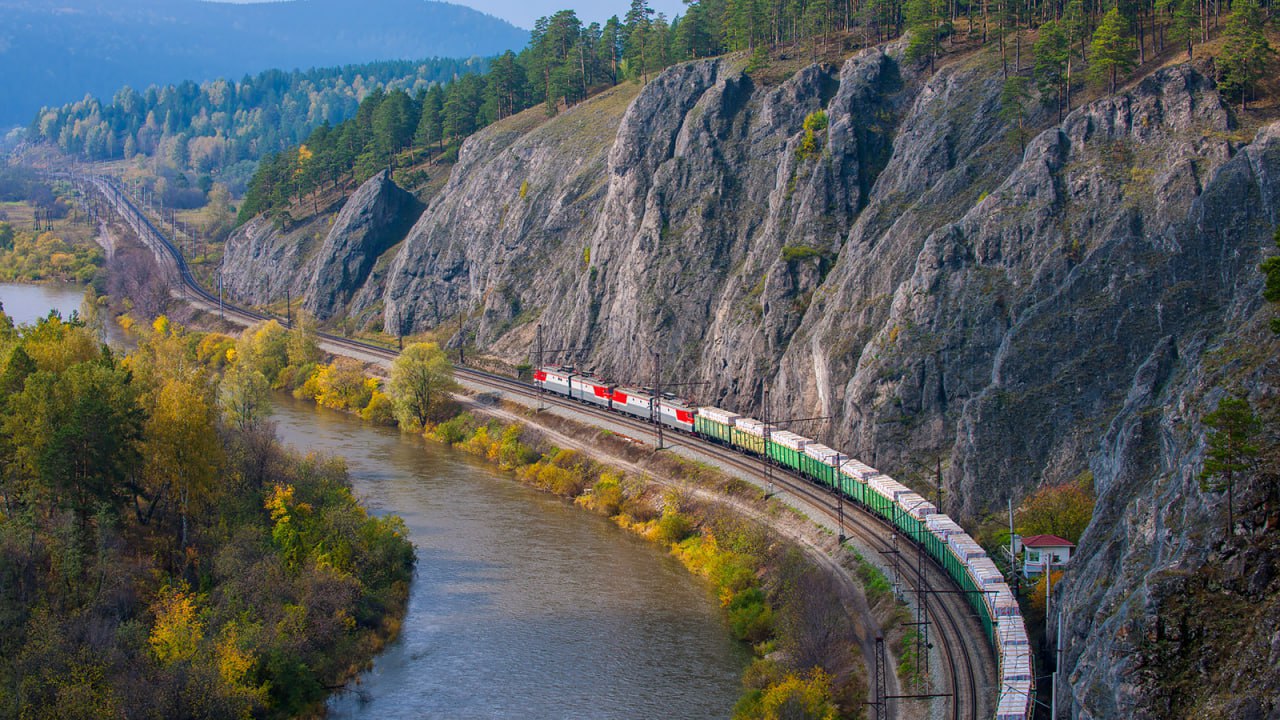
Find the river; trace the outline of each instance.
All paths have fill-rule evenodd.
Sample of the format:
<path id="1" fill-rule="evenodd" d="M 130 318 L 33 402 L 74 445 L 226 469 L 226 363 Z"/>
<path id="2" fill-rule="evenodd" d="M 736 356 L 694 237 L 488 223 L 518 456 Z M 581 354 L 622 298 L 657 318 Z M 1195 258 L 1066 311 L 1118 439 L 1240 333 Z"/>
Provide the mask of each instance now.
<path id="1" fill-rule="evenodd" d="M 79 308 L 85 289 L 73 285 L 51 284 L 36 285 L 30 284 L 2 283 L 0 287 L 0 300 L 3 304 L 5 313 L 11 317 L 15 324 L 33 324 L 39 319 L 47 316 L 51 309 L 57 309 L 62 315 L 64 319 Z"/>
<path id="2" fill-rule="evenodd" d="M 393 512 L 404 518 L 420 557 L 402 634 L 362 677 L 358 690 L 338 695 L 330 702 L 330 718 L 727 718 L 740 689 L 739 678 L 750 654 L 730 638 L 709 586 L 690 576 L 677 561 L 606 520 L 524 486 L 472 458 L 393 430 L 369 426 L 351 416 L 281 397 L 275 415 L 280 438 L 291 447 L 345 457 L 357 492 L 373 513 Z"/>
<path id="3" fill-rule="evenodd" d="M 727 718 L 740 691 L 740 676 L 751 655 L 730 638 L 711 588 L 658 549 L 606 520 L 526 487 L 482 462 L 434 444 L 281 395 L 274 416 L 280 438 L 296 450 L 344 456 L 357 494 L 372 513 L 396 513 L 404 519 L 419 556 L 401 636 L 387 647 L 351 691 L 336 694 L 329 703 L 330 718 L 672 718 Z M 79 306 L 82 290 L 74 287 L 0 284 L 0 301 L 17 323 L 31 323 L 54 307 L 66 316 Z"/>

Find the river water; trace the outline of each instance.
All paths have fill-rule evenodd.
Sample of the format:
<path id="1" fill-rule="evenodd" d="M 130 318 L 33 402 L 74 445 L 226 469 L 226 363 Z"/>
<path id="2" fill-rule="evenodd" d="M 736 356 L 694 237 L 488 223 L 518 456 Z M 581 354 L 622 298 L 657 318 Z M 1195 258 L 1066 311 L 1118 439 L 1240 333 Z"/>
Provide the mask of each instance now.
<path id="1" fill-rule="evenodd" d="M 39 319 L 47 316 L 51 309 L 58 309 L 64 319 L 79 308 L 85 289 L 76 286 L 55 284 L 38 285 L 5 283 L 0 285 L 0 300 L 3 304 L 5 313 L 11 317 L 15 324 L 33 324 Z"/>
<path id="2" fill-rule="evenodd" d="M 371 427 L 350 416 L 282 396 L 274 416 L 282 440 L 294 448 L 344 456 L 357 492 L 373 513 L 394 512 L 405 519 L 420 558 L 401 637 L 380 656 L 355 689 L 330 701 L 330 718 L 727 718 L 740 689 L 739 677 L 750 657 L 743 647 L 730 639 L 711 589 L 658 549 L 597 516 L 525 487 L 472 458 L 393 430 Z"/>
<path id="3" fill-rule="evenodd" d="M 728 718 L 750 653 L 730 637 L 710 588 L 657 548 L 597 516 L 530 489 L 476 459 L 394 430 L 370 426 L 353 417 L 280 395 L 274 416 L 280 438 L 295 449 L 345 457 L 357 495 L 374 514 L 393 513 L 403 516 L 419 556 L 403 630 L 351 690 L 335 695 L 328 704 L 330 718 L 660 718 Z M 31 323 L 54 307 L 66 316 L 79 306 L 82 290 L 74 287 L 0 284 L 0 301 L 16 323 Z"/>

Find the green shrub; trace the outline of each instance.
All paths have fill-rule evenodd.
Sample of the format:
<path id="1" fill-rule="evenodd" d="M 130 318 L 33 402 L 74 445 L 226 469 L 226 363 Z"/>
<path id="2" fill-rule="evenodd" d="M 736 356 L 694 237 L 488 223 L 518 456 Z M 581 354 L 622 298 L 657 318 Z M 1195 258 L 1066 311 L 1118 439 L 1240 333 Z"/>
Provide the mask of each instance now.
<path id="1" fill-rule="evenodd" d="M 819 258 L 823 256 L 823 252 L 816 248 L 806 245 L 787 245 L 782 248 L 781 255 L 782 259 L 788 263 L 793 263 L 816 257 Z"/>
<path id="2" fill-rule="evenodd" d="M 692 534 L 694 528 L 692 520 L 688 517 L 678 512 L 665 512 L 659 521 L 656 530 L 656 539 L 664 545 L 669 546 L 677 544 Z"/>
<path id="3" fill-rule="evenodd" d="M 731 631 L 736 638 L 753 643 L 763 642 L 771 635 L 773 623 L 773 613 L 767 603 L 763 591 L 756 586 L 734 593 L 726 608 Z"/>
<path id="4" fill-rule="evenodd" d="M 432 433 L 437 440 L 452 445 L 456 445 L 467 439 L 473 431 L 475 426 L 474 418 L 469 413 L 464 413 L 442 423 L 436 425 Z"/>

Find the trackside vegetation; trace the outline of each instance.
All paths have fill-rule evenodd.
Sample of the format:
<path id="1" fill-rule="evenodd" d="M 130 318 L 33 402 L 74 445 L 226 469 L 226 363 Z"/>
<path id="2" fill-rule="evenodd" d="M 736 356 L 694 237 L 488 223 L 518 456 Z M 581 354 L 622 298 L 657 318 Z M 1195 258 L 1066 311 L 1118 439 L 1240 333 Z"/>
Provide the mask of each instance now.
<path id="1" fill-rule="evenodd" d="M 659 485 L 650 478 L 633 476 L 594 462 L 575 451 L 544 444 L 537 432 L 517 423 L 508 424 L 463 413 L 429 428 L 426 435 L 470 454 L 485 458 L 514 473 L 522 482 L 573 501 L 664 547 L 693 573 L 709 581 L 718 595 L 730 633 L 753 648 L 757 656 L 743 676 L 744 690 L 732 716 L 740 720 L 788 717 L 822 719 L 863 717 L 866 694 L 864 670 L 856 653 L 852 622 L 837 600 L 833 581 L 793 545 L 781 540 L 766 526 L 716 503 L 697 500 L 690 491 Z M 725 494 L 758 500 L 758 492 L 698 464 L 675 461 L 667 470 L 696 487 L 711 486 Z M 602 432 L 595 438 L 600 444 L 627 443 Z"/>
<path id="2" fill-rule="evenodd" d="M 400 519 L 371 517 L 356 503 L 342 462 L 290 454 L 278 445 L 266 420 L 267 384 L 254 354 L 256 337 L 244 339 L 245 355 L 230 338 L 187 331 L 162 317 L 137 329 L 138 349 L 124 356 L 100 344 L 95 301 L 84 317 L 51 315 L 34 325 L 16 327 L 0 313 L 0 716 L 30 718 L 107 717 L 274 718 L 316 714 L 330 691 L 358 671 L 398 628 L 415 559 Z"/>
<path id="3" fill-rule="evenodd" d="M 716 503 L 696 500 L 691 488 L 707 488 L 764 507 L 757 491 L 702 465 L 663 458 L 665 474 L 683 479 L 686 485 L 679 490 L 596 463 L 575 451 L 546 444 L 539 433 L 520 423 L 506 423 L 463 412 L 452 396 L 451 365 L 435 343 L 411 344 L 393 364 L 388 381 L 367 376 L 362 365 L 344 358 L 325 364 L 307 324 L 291 331 L 270 320 L 245 331 L 238 340 L 210 334 L 202 341 L 199 355 L 230 357 L 227 404 L 238 423 L 255 412 L 252 402 L 241 400 L 271 387 L 379 422 L 389 422 L 495 464 L 530 486 L 564 498 L 601 515 L 667 549 L 691 571 L 709 581 L 719 597 L 729 631 L 758 655 L 744 676 L 744 692 L 734 714 L 735 718 L 851 718 L 864 716 L 865 678 L 850 616 L 832 599 L 837 592 L 831 579 L 794 546 L 781 540 L 766 526 Z M 596 441 L 626 447 L 626 441 L 601 431 Z M 886 587 L 883 577 L 869 569 L 866 575 Z"/>

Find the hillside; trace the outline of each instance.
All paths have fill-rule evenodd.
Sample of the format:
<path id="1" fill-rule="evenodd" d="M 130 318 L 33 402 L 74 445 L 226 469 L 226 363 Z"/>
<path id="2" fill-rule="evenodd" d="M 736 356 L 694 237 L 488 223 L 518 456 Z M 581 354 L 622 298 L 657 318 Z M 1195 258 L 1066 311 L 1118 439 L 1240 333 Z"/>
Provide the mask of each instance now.
<path id="1" fill-rule="evenodd" d="M 1141 715 L 1159 689 L 1159 669 L 1140 664 L 1136 649 L 1165 602 L 1144 584 L 1152 573 L 1203 566 L 1226 511 L 1224 497 L 1200 491 L 1206 415 L 1228 391 L 1264 398 L 1277 384 L 1258 263 L 1270 253 L 1280 210 L 1280 125 L 1227 103 L 1198 65 L 1153 67 L 1113 94 L 1095 93 L 1058 122 L 1052 105 L 1028 104 L 1022 150 L 1015 117 L 1002 111 L 1000 56 L 991 50 L 956 55 L 935 69 L 903 61 L 901 43 L 780 74 L 748 72 L 740 55 L 676 65 L 642 87 L 628 84 L 548 118 L 537 108 L 496 123 L 466 140 L 449 180 L 424 207 L 405 210 L 414 227 L 365 274 L 319 273 L 325 248 L 373 247 L 334 236 L 348 231 L 315 219 L 305 253 L 269 222 L 250 222 L 231 238 L 222 280 L 234 293 L 262 304 L 329 284 L 323 298 L 350 298 L 353 314 L 377 312 L 391 334 L 431 331 L 516 363 L 527 362 L 539 321 L 549 347 L 583 346 L 580 363 L 617 378 L 650 377 L 659 351 L 668 379 L 700 381 L 694 400 L 755 413 L 765 387 L 788 417 L 834 416 L 831 422 L 795 428 L 907 479 L 941 461 L 948 511 L 973 521 L 1040 486 L 1092 476 L 1097 510 L 1060 595 L 1067 622 L 1066 659 L 1074 705 L 1084 718 Z M 368 186 L 342 215 L 356 218 L 381 195 Z"/>
<path id="2" fill-rule="evenodd" d="M 488 56 L 524 46 L 529 33 L 501 20 L 458 5 L 420 0 L 368 0 L 356 14 L 343 0 L 295 0 L 251 5 L 183 0 L 60 0 L 56 3 L 33 0 L 0 0 L 0 73 L 8 79 L 0 90 L 0 127 L 27 123 L 39 108 L 80 100 L 87 94 L 109 98 L 125 84 L 139 89 L 187 80 L 233 79 L 270 68 L 301 68 L 331 66 L 376 60 Z"/>

